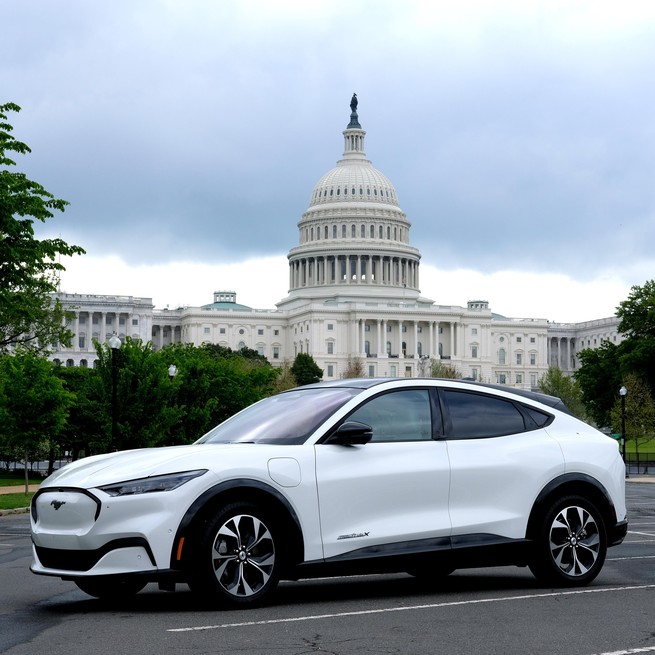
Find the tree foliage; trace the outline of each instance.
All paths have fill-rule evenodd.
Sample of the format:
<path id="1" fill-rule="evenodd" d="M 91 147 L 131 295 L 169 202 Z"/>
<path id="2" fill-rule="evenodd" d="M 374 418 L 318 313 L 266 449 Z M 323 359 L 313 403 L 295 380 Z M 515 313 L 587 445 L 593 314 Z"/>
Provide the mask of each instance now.
<path id="1" fill-rule="evenodd" d="M 12 153 L 24 155 L 32 151 L 27 145 L 15 139 L 11 133 L 13 128 L 8 121 L 8 113 L 21 111 L 13 102 L 0 105 L 0 353 L 10 345 L 24 345 L 36 350 L 43 350 L 58 343 L 70 344 L 72 333 L 65 326 L 65 319 L 70 318 L 59 301 L 52 298 L 51 294 L 57 290 L 58 276 L 64 268 L 58 257 L 84 253 L 81 247 L 69 245 L 61 239 L 37 239 L 34 230 L 34 220 L 43 222 L 54 216 L 53 211 L 64 211 L 67 202 L 56 198 L 41 185 L 27 178 L 25 174 L 8 169 L 17 163 L 8 156 Z"/>
<path id="2" fill-rule="evenodd" d="M 45 458 L 53 447 L 53 443 L 65 426 L 73 396 L 65 389 L 61 380 L 56 376 L 53 364 L 46 359 L 27 349 L 21 348 L 13 355 L 0 355 L 0 451 L 13 454 L 13 459 L 23 459 L 27 462 L 37 458 Z"/>
<path id="3" fill-rule="evenodd" d="M 307 353 L 299 353 L 294 360 L 291 370 L 299 386 L 301 386 L 318 382 L 322 379 L 323 373 L 322 369 L 317 365 L 313 357 Z"/>
<path id="4" fill-rule="evenodd" d="M 633 441 L 635 445 L 635 451 L 638 452 L 639 444 L 652 438 L 655 431 L 655 402 L 652 397 L 648 384 L 635 374 L 631 373 L 625 376 L 624 382 L 627 392 L 625 399 L 625 434 L 623 434 L 623 403 L 620 394 L 616 394 L 615 402 L 611 410 L 610 421 L 612 432 L 616 434 L 620 434 L 628 441 Z"/>
<path id="5" fill-rule="evenodd" d="M 651 395 L 655 387 L 655 281 L 650 280 L 642 286 L 633 286 L 627 300 L 620 302 L 616 315 L 620 318 L 619 331 L 627 337 L 619 345 L 604 340 L 600 348 L 583 350 L 579 354 L 581 365 L 575 376 L 581 388 L 583 401 L 589 415 L 600 426 L 610 425 L 612 411 L 617 399 L 618 390 L 630 374 L 634 374 L 646 384 Z"/>
<path id="6" fill-rule="evenodd" d="M 539 390 L 543 393 L 560 398 L 572 413 L 581 418 L 585 418 L 586 415 L 585 406 L 582 400 L 582 392 L 579 383 L 573 378 L 564 374 L 559 367 L 549 367 L 548 371 L 541 377 L 538 383 Z"/>

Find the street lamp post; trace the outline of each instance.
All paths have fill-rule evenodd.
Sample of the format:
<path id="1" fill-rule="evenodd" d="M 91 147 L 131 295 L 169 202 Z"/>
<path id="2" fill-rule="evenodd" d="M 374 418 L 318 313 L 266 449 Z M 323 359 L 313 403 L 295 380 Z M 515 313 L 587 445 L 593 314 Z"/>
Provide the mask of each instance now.
<path id="1" fill-rule="evenodd" d="M 117 392 L 118 370 L 118 360 L 117 353 L 122 344 L 120 338 L 114 333 L 109 340 L 109 345 L 111 349 L 111 391 L 112 395 L 111 400 L 111 446 L 112 450 L 117 450 Z"/>
<path id="2" fill-rule="evenodd" d="M 621 429 L 622 451 L 623 458 L 626 465 L 626 478 L 628 475 L 628 464 L 626 458 L 626 445 L 625 422 L 626 409 L 625 411 L 627 389 L 624 385 L 620 388 L 619 392 L 621 399 Z"/>

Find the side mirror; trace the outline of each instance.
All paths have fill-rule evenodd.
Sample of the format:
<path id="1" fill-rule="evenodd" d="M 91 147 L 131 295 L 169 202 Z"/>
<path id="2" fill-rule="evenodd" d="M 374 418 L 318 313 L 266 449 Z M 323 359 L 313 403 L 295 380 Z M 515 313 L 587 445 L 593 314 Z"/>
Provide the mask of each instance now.
<path id="1" fill-rule="evenodd" d="M 354 421 L 345 421 L 330 437 L 326 443 L 330 444 L 347 445 L 362 445 L 367 443 L 373 438 L 372 427 L 366 424 Z"/>

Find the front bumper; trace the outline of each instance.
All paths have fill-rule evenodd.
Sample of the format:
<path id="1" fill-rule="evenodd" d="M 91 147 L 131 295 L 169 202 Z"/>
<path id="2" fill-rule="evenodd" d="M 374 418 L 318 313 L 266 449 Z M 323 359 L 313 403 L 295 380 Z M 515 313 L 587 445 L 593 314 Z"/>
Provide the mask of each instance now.
<path id="1" fill-rule="evenodd" d="M 97 489 L 87 489 L 51 487 L 40 489 L 33 498 L 31 509 L 31 523 L 33 547 L 33 562 L 30 568 L 34 573 L 64 577 L 95 576 L 153 572 L 170 569 L 172 546 L 178 525 L 186 509 L 184 497 L 175 491 L 120 497 L 112 497 Z"/>

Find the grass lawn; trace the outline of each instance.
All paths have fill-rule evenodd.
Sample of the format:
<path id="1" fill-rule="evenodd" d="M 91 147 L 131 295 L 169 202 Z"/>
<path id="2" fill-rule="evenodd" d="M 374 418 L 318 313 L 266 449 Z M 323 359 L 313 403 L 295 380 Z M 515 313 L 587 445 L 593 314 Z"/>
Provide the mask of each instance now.
<path id="1" fill-rule="evenodd" d="M 34 493 L 32 492 L 27 494 L 23 493 L 0 494 L 0 510 L 13 509 L 29 507 L 30 501 Z"/>
<path id="2" fill-rule="evenodd" d="M 0 474 L 0 487 L 9 486 L 20 486 L 25 484 L 25 480 L 23 471 L 17 474 L 5 471 L 1 471 Z M 40 476 L 31 475 L 29 478 L 29 484 L 40 484 L 44 478 Z"/>

